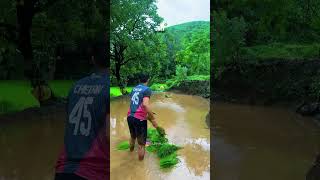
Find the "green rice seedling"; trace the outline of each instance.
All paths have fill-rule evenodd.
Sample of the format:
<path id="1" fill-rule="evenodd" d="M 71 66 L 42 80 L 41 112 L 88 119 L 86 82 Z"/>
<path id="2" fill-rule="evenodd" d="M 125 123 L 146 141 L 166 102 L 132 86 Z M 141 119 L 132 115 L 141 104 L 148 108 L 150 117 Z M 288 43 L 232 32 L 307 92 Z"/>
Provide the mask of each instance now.
<path id="1" fill-rule="evenodd" d="M 177 146 L 172 144 L 164 143 L 166 144 L 162 144 L 157 151 L 157 154 L 159 158 L 163 158 L 170 155 L 171 154 L 175 152 L 181 148 Z"/>
<path id="2" fill-rule="evenodd" d="M 156 129 L 160 136 L 165 136 L 166 134 L 164 128 L 163 128 L 159 126 L 156 128 Z"/>
<path id="3" fill-rule="evenodd" d="M 147 152 L 156 152 L 158 148 L 158 146 L 154 145 L 150 145 L 146 147 Z"/>
<path id="4" fill-rule="evenodd" d="M 165 168 L 170 168 L 175 166 L 179 161 L 178 157 L 177 159 L 177 155 L 178 154 L 174 153 L 170 155 L 160 159 L 160 168 L 164 169 Z"/>
<path id="5" fill-rule="evenodd" d="M 171 144 L 168 143 L 168 139 L 165 137 L 165 133 L 163 129 L 163 131 L 158 129 L 151 128 L 147 130 L 147 137 L 150 144 L 149 146 L 146 146 L 146 151 L 149 152 L 153 152 L 157 154 L 157 155 L 160 159 L 160 168 L 170 168 L 175 166 L 179 161 L 177 157 L 176 151 L 180 149 L 181 149 L 181 147 Z M 120 143 L 119 143 L 117 147 L 118 150 L 127 150 L 131 147 L 130 146 L 128 141 L 124 141 Z"/>
<path id="6" fill-rule="evenodd" d="M 128 141 L 124 141 L 120 143 L 117 145 L 117 150 L 128 150 L 130 147 L 130 145 Z"/>
<path id="7" fill-rule="evenodd" d="M 168 140 L 165 136 L 161 136 L 157 130 L 155 129 L 148 129 L 148 138 L 151 142 L 151 144 L 160 144 L 167 143 L 168 141 Z"/>

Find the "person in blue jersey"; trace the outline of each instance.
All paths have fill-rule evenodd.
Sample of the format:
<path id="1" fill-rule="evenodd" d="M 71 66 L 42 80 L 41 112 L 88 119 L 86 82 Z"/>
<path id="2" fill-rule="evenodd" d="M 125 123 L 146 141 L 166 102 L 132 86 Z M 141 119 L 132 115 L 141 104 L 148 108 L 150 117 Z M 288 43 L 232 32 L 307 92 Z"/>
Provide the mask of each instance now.
<path id="1" fill-rule="evenodd" d="M 158 127 L 155 116 L 151 109 L 149 101 L 152 93 L 151 89 L 147 85 L 149 81 L 149 76 L 145 74 L 140 74 L 139 76 L 140 84 L 134 87 L 130 95 L 131 100 L 129 110 L 127 116 L 127 120 L 131 137 L 130 142 L 130 149 L 131 153 L 134 149 L 136 139 L 138 143 L 138 157 L 140 161 L 144 159 L 146 139 L 147 137 L 147 119 L 151 121 L 152 125 L 156 128 Z"/>
<path id="2" fill-rule="evenodd" d="M 75 83 L 68 95 L 67 114 L 65 125 L 64 145 L 56 164 L 56 168 L 55 180 L 105 180 L 110 179 L 109 172 L 109 127 L 110 101 L 109 97 L 110 85 L 108 69 L 110 64 L 107 55 L 108 47 L 107 42 L 96 42 L 92 47 L 92 61 L 95 67 L 95 72 L 88 76 L 83 78 Z"/>

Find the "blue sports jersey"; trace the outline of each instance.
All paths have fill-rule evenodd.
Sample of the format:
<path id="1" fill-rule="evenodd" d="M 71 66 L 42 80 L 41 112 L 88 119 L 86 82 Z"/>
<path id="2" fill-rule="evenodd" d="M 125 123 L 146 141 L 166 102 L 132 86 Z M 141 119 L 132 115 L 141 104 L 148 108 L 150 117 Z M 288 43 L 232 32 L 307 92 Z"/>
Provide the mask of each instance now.
<path id="1" fill-rule="evenodd" d="M 131 100 L 130 105 L 129 111 L 128 112 L 128 116 L 132 116 L 140 120 L 146 120 L 147 116 L 147 113 L 144 107 L 143 106 L 143 98 L 146 97 L 150 97 L 152 93 L 151 89 L 149 87 L 142 84 L 140 84 L 134 88 L 133 89 L 130 95 Z"/>
<path id="2" fill-rule="evenodd" d="M 109 150 L 108 141 L 106 134 L 107 125 L 106 124 L 106 116 L 110 113 L 109 108 L 109 93 L 110 89 L 109 76 L 105 73 L 93 74 L 78 81 L 71 90 L 68 97 L 67 112 L 67 116 L 65 126 L 64 149 L 59 158 L 56 168 L 57 172 L 69 173 L 73 173 L 85 178 L 98 180 L 102 179 L 106 179 L 107 175 L 108 155 Z"/>

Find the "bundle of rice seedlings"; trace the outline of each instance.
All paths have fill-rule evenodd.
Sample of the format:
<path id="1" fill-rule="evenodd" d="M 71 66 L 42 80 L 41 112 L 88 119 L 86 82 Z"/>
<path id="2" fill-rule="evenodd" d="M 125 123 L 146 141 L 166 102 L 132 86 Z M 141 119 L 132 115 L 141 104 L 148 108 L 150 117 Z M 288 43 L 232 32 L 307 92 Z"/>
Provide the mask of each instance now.
<path id="1" fill-rule="evenodd" d="M 166 134 L 164 128 L 163 128 L 159 126 L 156 128 L 156 129 L 160 136 L 165 136 Z"/>
<path id="2" fill-rule="evenodd" d="M 172 144 L 164 143 L 166 144 L 162 144 L 157 151 L 157 154 L 159 158 L 163 158 L 170 155 L 171 154 L 175 152 L 181 148 L 177 146 Z"/>
<path id="3" fill-rule="evenodd" d="M 160 168 L 170 168 L 175 166 L 179 161 L 177 157 L 176 151 L 180 149 L 181 149 L 181 147 L 171 144 L 168 143 L 168 139 L 165 137 L 165 133 L 163 128 L 162 127 L 163 130 L 155 129 L 151 128 L 153 129 L 148 129 L 147 133 L 147 137 L 150 142 L 150 145 L 145 148 L 149 152 L 153 152 L 157 154 L 157 155 L 160 159 Z M 118 143 L 117 149 L 120 150 L 128 150 L 130 147 L 129 141 L 124 141 L 119 144 Z"/>
<path id="4" fill-rule="evenodd" d="M 178 157 L 177 159 L 177 154 L 175 153 L 173 153 L 170 155 L 160 159 L 160 168 L 164 169 L 165 168 L 170 168 L 175 166 L 179 161 Z"/>
<path id="5" fill-rule="evenodd" d="M 128 141 L 124 141 L 120 143 L 117 145 L 117 150 L 128 150 L 130 147 L 130 145 Z"/>
<path id="6" fill-rule="evenodd" d="M 150 129 L 148 135 L 149 135 L 148 138 L 150 139 L 151 143 L 156 144 L 160 144 L 167 143 L 168 141 L 168 140 L 165 136 L 160 134 L 158 131 L 159 130 L 154 129 Z"/>
<path id="7" fill-rule="evenodd" d="M 146 147 L 147 152 L 156 152 L 156 151 L 158 148 L 158 146 L 154 145 L 150 145 Z"/>

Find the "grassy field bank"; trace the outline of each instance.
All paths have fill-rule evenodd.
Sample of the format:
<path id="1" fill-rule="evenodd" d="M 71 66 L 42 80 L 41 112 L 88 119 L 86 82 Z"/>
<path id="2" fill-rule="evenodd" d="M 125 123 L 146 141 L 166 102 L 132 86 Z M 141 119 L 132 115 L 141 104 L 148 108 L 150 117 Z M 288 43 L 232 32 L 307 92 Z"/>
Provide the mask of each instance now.
<path id="1" fill-rule="evenodd" d="M 19 111 L 32 107 L 39 107 L 39 104 L 36 99 L 32 96 L 31 91 L 30 82 L 21 80 L 20 81 L 12 80 L 8 81 L 0 81 L 0 114 Z M 58 97 L 66 97 L 70 89 L 74 83 L 74 81 L 66 80 L 56 80 L 49 83 L 54 93 Z M 122 95 L 119 87 L 111 87 L 110 92 L 110 97 L 114 97 Z M 132 87 L 128 87 L 127 90 L 131 92 Z"/>

